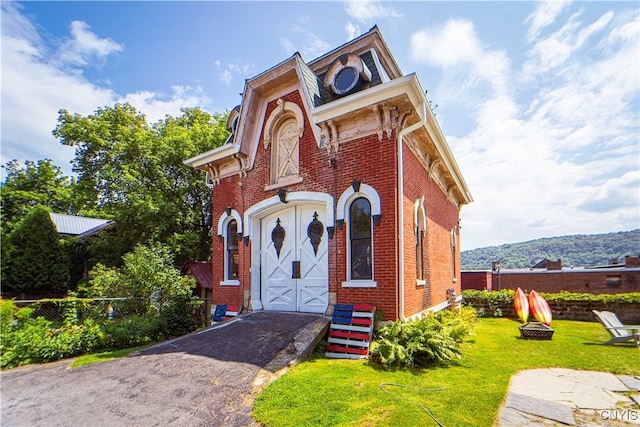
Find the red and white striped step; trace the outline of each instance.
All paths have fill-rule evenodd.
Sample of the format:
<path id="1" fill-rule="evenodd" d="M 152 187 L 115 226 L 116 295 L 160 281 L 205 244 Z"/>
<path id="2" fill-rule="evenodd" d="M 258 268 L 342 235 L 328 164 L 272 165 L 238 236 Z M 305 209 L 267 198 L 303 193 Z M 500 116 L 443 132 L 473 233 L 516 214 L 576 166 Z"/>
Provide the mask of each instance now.
<path id="1" fill-rule="evenodd" d="M 331 358 L 338 358 L 361 359 L 368 357 L 369 345 L 373 335 L 375 309 L 375 305 L 359 304 L 336 304 L 334 310 L 332 321 L 329 332 L 328 342 L 325 352 L 325 356 Z"/>

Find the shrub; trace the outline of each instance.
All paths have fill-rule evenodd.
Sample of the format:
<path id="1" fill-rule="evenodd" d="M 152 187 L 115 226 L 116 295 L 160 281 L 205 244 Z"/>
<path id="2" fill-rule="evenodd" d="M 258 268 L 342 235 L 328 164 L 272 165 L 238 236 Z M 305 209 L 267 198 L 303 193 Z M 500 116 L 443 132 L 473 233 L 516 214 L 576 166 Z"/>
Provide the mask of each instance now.
<path id="1" fill-rule="evenodd" d="M 1 348 L 2 355 L 1 364 L 2 368 L 6 368 L 31 363 L 47 362 L 87 353 L 104 347 L 105 341 L 105 334 L 97 323 L 90 318 L 79 324 L 65 323 L 57 327 L 51 322 L 42 317 L 30 318 L 24 318 L 25 313 L 33 311 L 29 308 L 22 308 L 16 314 L 18 320 L 7 332 L 3 332 Z"/>
<path id="2" fill-rule="evenodd" d="M 50 218 L 48 209 L 38 205 L 30 211 L 26 216 L 12 231 L 7 238 L 9 245 L 10 251 L 3 251 L 3 257 L 7 256 L 3 268 L 3 285 L 13 290 L 18 290 L 26 292 L 46 292 L 66 290 L 68 286 L 69 272 L 65 252 L 60 241 L 59 235 Z"/>
<path id="3" fill-rule="evenodd" d="M 164 305 L 161 309 L 159 316 L 163 334 L 168 338 L 184 335 L 193 331 L 201 324 L 198 316 L 200 307 L 203 302 L 185 295 L 181 295 L 174 298 Z"/>
<path id="4" fill-rule="evenodd" d="M 501 317 L 504 315 L 503 310 L 510 309 L 513 307 L 513 300 L 515 293 L 513 290 L 492 291 L 468 290 L 462 292 L 464 306 L 476 306 L 478 317 Z M 557 293 L 540 293 L 550 305 L 567 302 L 592 302 L 610 304 L 640 303 L 640 292 L 621 294 L 597 294 L 575 293 L 564 291 Z"/>
<path id="5" fill-rule="evenodd" d="M 475 311 L 469 307 L 465 307 L 458 310 L 444 310 L 417 320 L 405 321 L 397 321 L 382 327 L 376 334 L 375 340 L 371 344 L 370 350 L 371 360 L 385 365 L 412 366 L 449 365 L 462 357 L 461 345 L 465 337 L 472 333 L 472 324 L 475 317 Z"/>
<path id="6" fill-rule="evenodd" d="M 160 319 L 156 316 L 137 316 L 133 315 L 125 319 L 105 323 L 103 327 L 107 338 L 107 346 L 110 348 L 127 348 L 151 343 L 160 340 L 162 336 L 162 329 Z"/>

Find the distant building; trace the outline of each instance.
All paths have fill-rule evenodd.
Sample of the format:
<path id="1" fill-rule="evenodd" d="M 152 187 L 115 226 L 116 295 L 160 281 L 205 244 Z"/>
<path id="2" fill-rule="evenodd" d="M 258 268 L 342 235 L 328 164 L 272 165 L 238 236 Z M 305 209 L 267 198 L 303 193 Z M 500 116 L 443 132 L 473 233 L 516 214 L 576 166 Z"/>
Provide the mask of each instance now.
<path id="1" fill-rule="evenodd" d="M 201 298 L 212 298 L 212 284 L 213 280 L 212 271 L 212 265 L 211 261 L 192 261 L 187 263 L 183 269 L 183 273 L 185 276 L 193 278 L 196 282 L 196 289 L 195 293 Z"/>
<path id="2" fill-rule="evenodd" d="M 113 223 L 113 221 L 102 219 L 77 216 L 53 213 L 50 213 L 50 218 L 60 235 L 74 237 L 83 238 L 91 236 L 110 227 Z"/>
<path id="3" fill-rule="evenodd" d="M 461 284 L 462 290 L 472 289 L 483 290 L 494 290 L 515 289 L 519 287 L 526 291 L 533 290 L 552 293 L 564 291 L 580 293 L 586 293 L 601 294 L 606 293 L 613 294 L 635 292 L 640 292 L 640 256 L 626 256 L 624 265 L 615 260 L 606 265 L 589 267 L 563 267 L 560 259 L 553 261 L 545 259 L 531 268 L 521 269 L 502 269 L 495 265 L 492 270 L 480 271 L 461 271 Z"/>

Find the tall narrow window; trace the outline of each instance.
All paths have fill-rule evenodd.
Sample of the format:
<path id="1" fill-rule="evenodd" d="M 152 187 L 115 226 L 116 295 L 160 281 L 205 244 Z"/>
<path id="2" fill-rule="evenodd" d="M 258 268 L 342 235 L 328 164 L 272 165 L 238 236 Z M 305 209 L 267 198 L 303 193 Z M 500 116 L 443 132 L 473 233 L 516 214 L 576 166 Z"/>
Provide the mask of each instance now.
<path id="1" fill-rule="evenodd" d="M 414 227 L 416 242 L 416 279 L 419 284 L 425 284 L 427 273 L 426 275 L 425 251 L 426 216 L 424 206 L 424 197 L 421 198 L 416 200 L 414 207 Z"/>
<path id="2" fill-rule="evenodd" d="M 236 220 L 232 220 L 228 222 L 226 233 L 226 259 L 225 280 L 238 280 L 238 233 Z"/>
<path id="3" fill-rule="evenodd" d="M 373 254 L 372 247 L 372 234 L 371 203 L 365 198 L 361 197 L 354 200 L 350 205 L 349 218 L 350 259 L 350 280 L 372 280 L 372 258 Z"/>
<path id="4" fill-rule="evenodd" d="M 424 257 L 424 233 L 419 230 L 417 236 L 416 255 L 416 276 L 417 280 L 425 280 Z"/>

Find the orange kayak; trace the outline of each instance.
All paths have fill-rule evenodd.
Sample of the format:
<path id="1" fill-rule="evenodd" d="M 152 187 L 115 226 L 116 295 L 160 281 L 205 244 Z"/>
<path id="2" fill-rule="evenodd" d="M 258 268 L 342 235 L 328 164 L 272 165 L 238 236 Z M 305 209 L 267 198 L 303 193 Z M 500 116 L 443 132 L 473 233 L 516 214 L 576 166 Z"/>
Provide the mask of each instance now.
<path id="1" fill-rule="evenodd" d="M 536 291 L 531 291 L 529 295 L 529 304 L 531 313 L 536 320 L 549 326 L 551 322 L 552 318 L 552 313 L 549 305 L 543 297 L 539 295 Z"/>
<path id="2" fill-rule="evenodd" d="M 518 316 L 523 323 L 527 322 L 529 315 L 529 303 L 526 295 L 519 286 L 515 293 L 514 300 L 514 304 L 515 310 Z"/>

